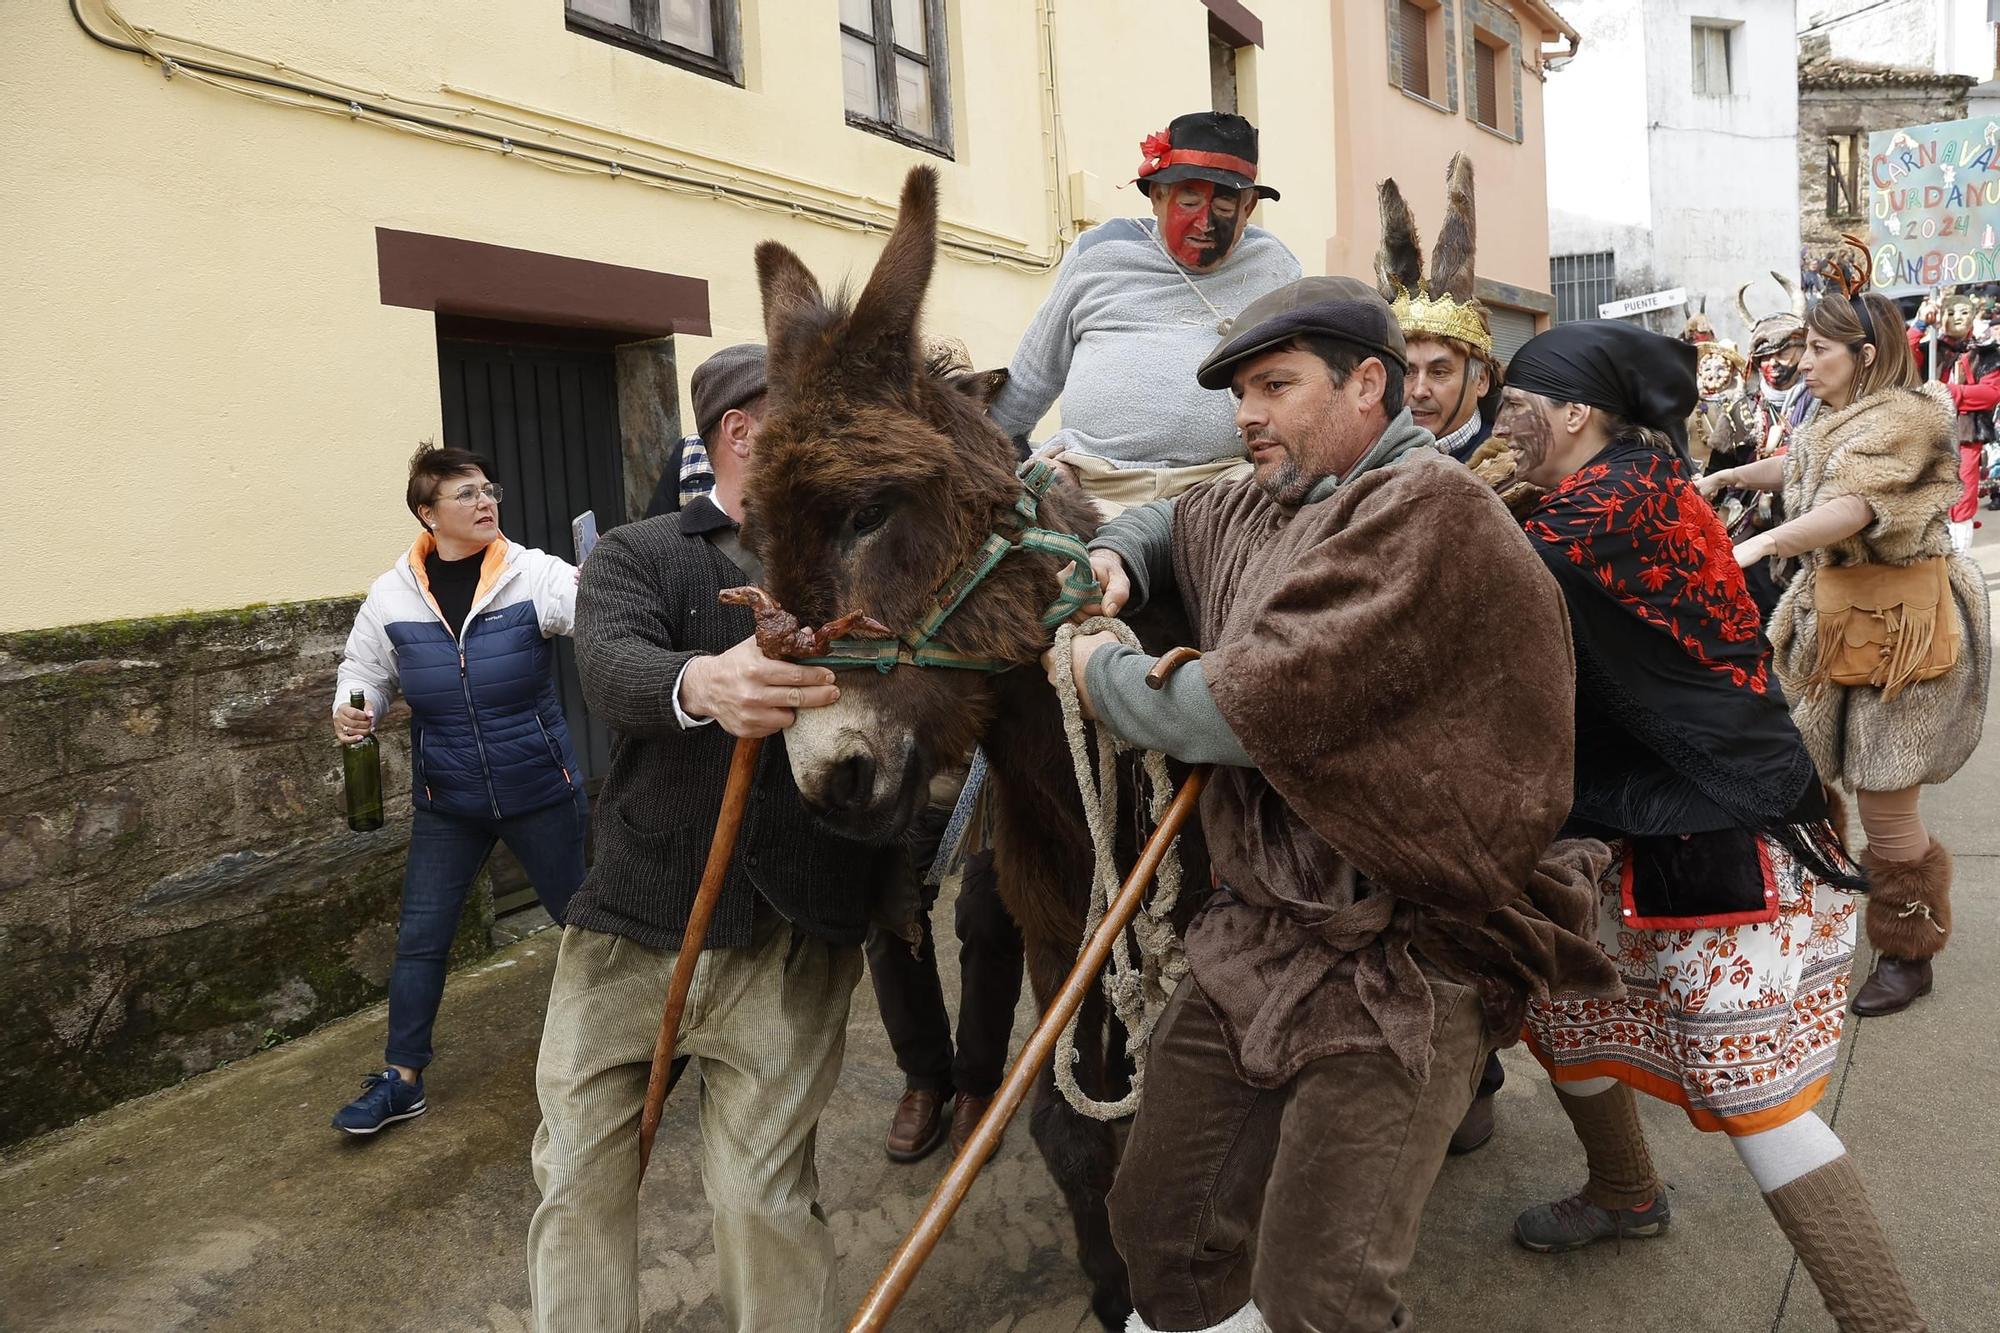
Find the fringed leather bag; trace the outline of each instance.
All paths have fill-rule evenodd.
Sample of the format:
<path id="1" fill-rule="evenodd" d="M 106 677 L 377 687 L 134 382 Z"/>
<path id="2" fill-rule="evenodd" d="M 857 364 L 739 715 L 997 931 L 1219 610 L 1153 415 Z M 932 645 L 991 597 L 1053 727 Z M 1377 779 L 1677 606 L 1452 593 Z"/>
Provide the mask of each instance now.
<path id="1" fill-rule="evenodd" d="M 1895 699 L 1909 684 L 1941 678 L 1959 662 L 1963 634 L 1949 582 L 1947 557 L 1938 556 L 1904 565 L 1873 563 L 1821 567 L 1816 574 L 1814 601 L 1818 624 L 1818 657 L 1808 688 L 1815 695 L 1829 684 L 1881 688 L 1885 699 Z"/>

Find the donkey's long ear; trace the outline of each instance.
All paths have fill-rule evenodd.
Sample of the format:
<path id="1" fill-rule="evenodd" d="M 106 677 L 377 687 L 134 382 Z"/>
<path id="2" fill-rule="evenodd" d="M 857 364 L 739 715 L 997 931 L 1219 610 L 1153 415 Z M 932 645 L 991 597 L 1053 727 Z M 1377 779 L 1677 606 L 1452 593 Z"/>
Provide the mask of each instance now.
<path id="1" fill-rule="evenodd" d="M 767 343 L 775 347 L 800 313 L 823 304 L 822 292 L 816 280 L 796 254 L 779 242 L 766 240 L 756 247 L 755 259 L 762 299 Z"/>
<path id="2" fill-rule="evenodd" d="M 956 373 L 948 377 L 947 383 L 954 389 L 974 399 L 982 409 L 990 407 L 993 401 L 1006 386 L 1011 373 L 1005 368 L 983 371 L 969 371 Z"/>
<path id="3" fill-rule="evenodd" d="M 1472 163 L 1462 154 L 1455 154 L 1448 167 L 1446 212 L 1431 256 L 1430 288 L 1433 295 L 1448 295 L 1461 302 L 1471 300 L 1476 294 L 1475 254 L 1476 230 Z"/>
<path id="4" fill-rule="evenodd" d="M 920 351 L 917 335 L 918 316 L 935 263 L 937 242 L 937 172 L 925 165 L 911 170 L 906 178 L 899 206 L 898 221 L 854 308 L 849 324 L 850 339 L 859 348 L 878 347 L 886 353 L 907 355 L 914 371 Z"/>
<path id="5" fill-rule="evenodd" d="M 764 312 L 767 352 L 767 380 L 774 389 L 791 384 L 798 358 L 795 350 L 803 343 L 805 325 L 804 315 L 823 308 L 823 295 L 816 280 L 797 255 L 779 242 L 766 240 L 757 246 L 755 256 Z"/>
<path id="6" fill-rule="evenodd" d="M 1375 263 L 1377 289 L 1385 300 L 1393 301 L 1402 292 L 1417 293 L 1422 275 L 1422 260 L 1418 233 L 1410 210 L 1396 182 L 1391 178 L 1378 183 L 1378 202 L 1381 236 Z"/>

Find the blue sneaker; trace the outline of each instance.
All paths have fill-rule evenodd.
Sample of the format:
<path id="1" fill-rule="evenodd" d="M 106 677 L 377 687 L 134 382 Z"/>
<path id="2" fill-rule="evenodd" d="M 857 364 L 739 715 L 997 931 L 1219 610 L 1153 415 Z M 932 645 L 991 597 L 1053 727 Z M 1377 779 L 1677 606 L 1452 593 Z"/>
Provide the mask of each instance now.
<path id="1" fill-rule="evenodd" d="M 361 1135 L 374 1134 L 386 1124 L 422 1115 L 427 1109 L 420 1075 L 415 1085 L 403 1081 L 396 1069 L 386 1068 L 366 1077 L 362 1094 L 337 1112 L 331 1121 L 334 1127 L 350 1134 Z"/>

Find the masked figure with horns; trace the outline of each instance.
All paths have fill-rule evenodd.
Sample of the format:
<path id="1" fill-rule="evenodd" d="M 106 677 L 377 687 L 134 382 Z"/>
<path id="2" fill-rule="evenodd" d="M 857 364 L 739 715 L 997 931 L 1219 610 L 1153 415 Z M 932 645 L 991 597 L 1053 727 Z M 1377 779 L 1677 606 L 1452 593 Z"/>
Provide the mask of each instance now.
<path id="1" fill-rule="evenodd" d="M 1760 317 L 1752 315 L 1744 299 L 1750 284 L 1740 287 L 1737 296 L 1738 315 L 1751 330 L 1747 371 L 1741 390 L 1730 403 L 1710 442 L 1712 454 L 1711 470 L 1741 465 L 1782 451 L 1790 433 L 1810 419 L 1817 404 L 1805 387 L 1799 368 L 1804 346 L 1804 296 L 1796 282 L 1774 271 L 1770 275 L 1788 295 L 1789 307 Z"/>

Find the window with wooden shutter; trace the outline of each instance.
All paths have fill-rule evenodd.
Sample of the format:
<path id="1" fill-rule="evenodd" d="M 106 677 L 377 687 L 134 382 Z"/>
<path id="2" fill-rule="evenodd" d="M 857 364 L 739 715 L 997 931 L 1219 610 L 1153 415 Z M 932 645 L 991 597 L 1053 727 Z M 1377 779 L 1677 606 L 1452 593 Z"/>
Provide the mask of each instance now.
<path id="1" fill-rule="evenodd" d="M 1828 136 L 1826 143 L 1826 216 L 1831 219 L 1856 219 L 1863 211 L 1859 177 L 1862 154 L 1860 132 L 1846 132 Z"/>
<path id="2" fill-rule="evenodd" d="M 1500 128 L 1499 109 L 1500 102 L 1499 79 L 1500 64 L 1497 50 L 1482 39 L 1474 42 L 1474 95 L 1475 117 L 1479 124 L 1496 129 Z"/>
<path id="3" fill-rule="evenodd" d="M 1399 0 L 1398 4 L 1401 69 L 1401 85 L 1404 90 L 1427 99 L 1431 98 L 1429 10 L 1411 0 Z"/>

